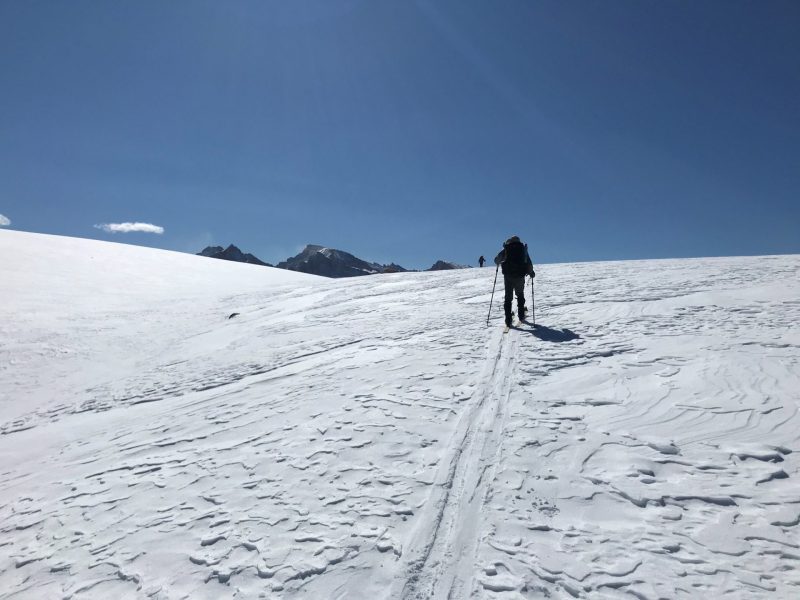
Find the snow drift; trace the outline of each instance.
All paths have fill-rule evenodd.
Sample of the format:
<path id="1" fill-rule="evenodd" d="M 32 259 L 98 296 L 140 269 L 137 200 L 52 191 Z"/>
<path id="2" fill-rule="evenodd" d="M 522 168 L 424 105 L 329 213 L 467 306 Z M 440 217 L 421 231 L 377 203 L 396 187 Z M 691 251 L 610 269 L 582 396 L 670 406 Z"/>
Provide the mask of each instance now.
<path id="1" fill-rule="evenodd" d="M 504 334 L 497 296 L 492 327 L 484 326 L 494 270 L 393 274 L 338 280 L 123 245 L 0 230 L 0 534 L 0 598 L 559 598 L 670 597 L 795 598 L 800 590 L 798 451 L 800 370 L 800 258 L 796 256 L 545 265 L 536 268 L 536 323 Z"/>

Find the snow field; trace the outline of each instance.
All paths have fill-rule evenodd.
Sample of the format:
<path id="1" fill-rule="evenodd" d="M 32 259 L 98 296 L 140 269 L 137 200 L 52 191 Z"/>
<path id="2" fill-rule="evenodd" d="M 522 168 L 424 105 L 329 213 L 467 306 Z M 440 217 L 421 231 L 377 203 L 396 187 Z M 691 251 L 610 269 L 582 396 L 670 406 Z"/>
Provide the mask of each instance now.
<path id="1" fill-rule="evenodd" d="M 800 589 L 798 452 L 800 377 L 800 256 L 539 266 L 536 281 L 537 329 L 526 325 L 502 334 L 502 299 L 496 295 L 491 328 L 484 326 L 494 270 L 399 274 L 335 280 L 121 245 L 2 231 L 0 329 L 0 598 L 650 598 L 794 598 Z"/>

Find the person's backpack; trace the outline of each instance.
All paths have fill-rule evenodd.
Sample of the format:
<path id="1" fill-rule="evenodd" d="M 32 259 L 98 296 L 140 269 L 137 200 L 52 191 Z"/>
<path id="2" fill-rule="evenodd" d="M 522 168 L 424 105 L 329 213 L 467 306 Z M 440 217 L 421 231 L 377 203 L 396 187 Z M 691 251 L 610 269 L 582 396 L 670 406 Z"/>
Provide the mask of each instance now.
<path id="1" fill-rule="evenodd" d="M 507 275 L 514 275 L 518 276 L 528 274 L 528 269 L 527 250 L 524 244 L 517 238 L 512 238 L 504 244 L 505 254 L 505 259 L 503 263 L 503 273 Z"/>

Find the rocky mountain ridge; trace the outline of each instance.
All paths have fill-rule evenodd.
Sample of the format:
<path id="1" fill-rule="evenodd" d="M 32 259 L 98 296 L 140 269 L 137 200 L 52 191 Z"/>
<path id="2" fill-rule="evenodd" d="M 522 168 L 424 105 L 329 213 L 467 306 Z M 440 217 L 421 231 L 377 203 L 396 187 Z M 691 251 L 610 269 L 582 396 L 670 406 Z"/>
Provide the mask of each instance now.
<path id="1" fill-rule="evenodd" d="M 406 272 L 410 270 L 394 263 L 386 265 L 361 259 L 347 252 L 319 245 L 309 244 L 298 254 L 279 263 L 275 267 L 288 270 L 334 278 L 361 276 L 382 273 Z M 260 260 L 252 254 L 243 252 L 232 244 L 224 249 L 220 246 L 211 246 L 206 248 L 198 254 L 204 256 L 267 266 L 273 266 Z M 459 269 L 468 267 L 447 261 L 438 260 L 427 271 Z"/>
<path id="2" fill-rule="evenodd" d="M 384 265 L 374 262 L 369 262 L 359 258 L 347 252 L 317 245 L 306 245 L 302 252 L 278 264 L 278 268 L 282 268 L 290 270 L 336 278 L 358 276 L 390 272 L 402 272 L 407 270 L 397 264 Z"/>
<path id="3" fill-rule="evenodd" d="M 197 255 L 231 261 L 266 266 L 274 266 L 262 261 L 250 253 L 243 253 L 239 248 L 231 243 L 226 249 L 221 246 L 208 246 Z"/>

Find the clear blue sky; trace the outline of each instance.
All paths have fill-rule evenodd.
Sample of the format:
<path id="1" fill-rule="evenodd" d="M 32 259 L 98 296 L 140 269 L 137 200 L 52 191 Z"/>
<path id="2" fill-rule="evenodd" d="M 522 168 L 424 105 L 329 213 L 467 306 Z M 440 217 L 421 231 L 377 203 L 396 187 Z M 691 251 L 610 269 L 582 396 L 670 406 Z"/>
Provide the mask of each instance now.
<path id="1" fill-rule="evenodd" d="M 439 258 L 474 264 L 479 254 L 490 256 L 511 233 L 529 242 L 536 262 L 800 252 L 800 2 L 792 1 L 438 1 L 117 1 L 3 0 L 0 4 L 0 211 L 14 229 L 104 239 L 195 252 L 207 245 L 233 243 L 267 261 L 282 260 L 310 242 L 340 248 L 367 259 L 424 269 Z M 165 233 L 105 233 L 93 225 L 132 221 L 157 224 Z"/>

